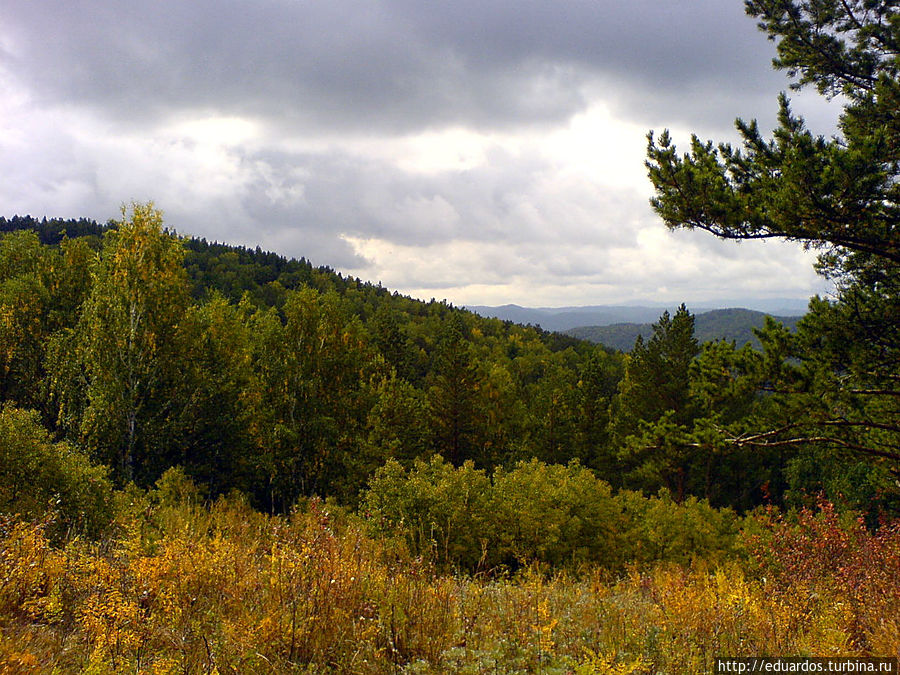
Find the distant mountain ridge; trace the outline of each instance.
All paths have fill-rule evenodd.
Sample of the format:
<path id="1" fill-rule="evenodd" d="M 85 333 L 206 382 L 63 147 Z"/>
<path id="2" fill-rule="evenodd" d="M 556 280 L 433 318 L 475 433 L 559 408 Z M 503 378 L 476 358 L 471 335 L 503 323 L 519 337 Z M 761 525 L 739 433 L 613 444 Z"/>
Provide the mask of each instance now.
<path id="1" fill-rule="evenodd" d="M 712 310 L 695 315 L 695 335 L 700 343 L 715 340 L 734 341 L 739 347 L 749 342 L 754 347 L 758 349 L 761 345 L 753 332 L 753 328 L 762 328 L 766 317 L 772 315 L 762 312 L 740 308 Z M 633 346 L 639 334 L 646 340 L 653 334 L 652 323 L 621 323 L 613 325 L 576 327 L 563 332 L 567 335 L 597 343 L 622 351 L 629 351 Z M 772 316 L 793 331 L 795 329 L 800 316 Z"/>
<path id="2" fill-rule="evenodd" d="M 500 306 L 467 306 L 466 308 L 482 316 L 525 324 L 539 325 L 546 330 L 564 332 L 577 328 L 604 326 L 619 324 L 649 324 L 655 322 L 667 309 L 672 315 L 679 305 L 648 303 L 644 305 L 603 305 L 578 307 L 532 308 L 511 304 Z M 739 308 L 743 311 L 776 317 L 796 318 L 806 313 L 807 301 L 798 299 L 773 299 L 764 301 L 738 301 L 726 304 L 726 308 Z M 723 308 L 721 303 L 713 307 L 706 303 L 693 303 L 687 308 L 698 317 L 713 311 L 731 311 Z"/>

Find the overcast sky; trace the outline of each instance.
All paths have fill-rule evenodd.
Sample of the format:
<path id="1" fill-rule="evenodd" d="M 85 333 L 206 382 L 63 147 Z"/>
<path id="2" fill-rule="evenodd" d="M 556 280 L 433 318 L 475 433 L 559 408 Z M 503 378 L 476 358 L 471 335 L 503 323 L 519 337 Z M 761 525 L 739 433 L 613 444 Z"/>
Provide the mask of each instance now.
<path id="1" fill-rule="evenodd" d="M 814 254 L 781 242 L 727 243 L 700 232 L 669 232 L 648 206 L 651 188 L 643 165 L 647 130 L 669 128 L 682 145 L 691 132 L 717 140 L 734 140 L 734 117 L 758 118 L 766 130 L 774 125 L 777 96 L 790 82 L 770 65 L 775 48 L 745 15 L 741 0 L 453 0 L 127 0 L 5 0 L 0 15 L 0 215 L 115 218 L 124 203 L 153 200 L 180 233 L 254 246 L 310 260 L 424 299 L 445 298 L 456 304 L 569 305 L 809 296 L 828 288 L 812 269 Z M 806 92 L 792 97 L 816 133 L 833 134 L 835 107 Z"/>

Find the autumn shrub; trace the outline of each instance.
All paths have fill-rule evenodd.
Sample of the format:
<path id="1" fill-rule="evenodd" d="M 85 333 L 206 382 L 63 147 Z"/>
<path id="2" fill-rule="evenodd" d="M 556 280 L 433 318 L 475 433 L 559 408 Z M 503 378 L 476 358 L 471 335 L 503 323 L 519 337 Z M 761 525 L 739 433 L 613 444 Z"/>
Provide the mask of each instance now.
<path id="1" fill-rule="evenodd" d="M 491 483 L 484 471 L 476 469 L 470 461 L 457 469 L 436 455 L 428 463 L 417 459 L 409 472 L 394 460 L 390 460 L 376 472 L 363 498 L 361 510 L 375 532 L 402 537 L 413 554 L 432 558 L 445 565 L 457 565 L 469 570 L 476 569 L 494 538 L 491 508 Z"/>
<path id="2" fill-rule="evenodd" d="M 608 566 L 622 564 L 620 535 L 625 522 L 607 483 L 596 478 L 590 470 L 575 462 L 565 465 L 550 465 L 534 460 L 519 463 L 509 471 L 497 470 L 493 477 L 491 517 L 495 524 L 497 559 L 508 564 L 520 561 L 539 561 L 556 566 L 568 564 L 595 563 Z"/>
<path id="3" fill-rule="evenodd" d="M 286 516 L 261 514 L 236 495 L 205 504 L 184 475 L 174 471 L 142 501 L 119 516 L 120 524 L 99 543 L 76 537 L 63 544 L 47 536 L 48 524 L 7 517 L 0 522 L 0 672 L 171 673 L 521 673 L 709 673 L 716 655 L 891 655 L 897 651 L 898 533 L 887 524 L 875 534 L 842 521 L 827 509 L 793 518 L 757 517 L 754 567 L 741 558 L 713 562 L 710 558 L 627 566 L 616 575 L 598 566 L 581 566 L 577 574 L 542 564 L 526 565 L 513 574 L 448 575 L 424 559 L 387 552 L 391 540 L 367 536 L 358 521 L 313 498 Z M 537 464 L 520 468 L 518 487 L 548 478 L 576 480 L 581 474 L 566 467 L 544 470 Z"/>
<path id="4" fill-rule="evenodd" d="M 772 593 L 779 597 L 790 598 L 799 606 L 841 608 L 851 648 L 900 657 L 900 535 L 900 522 L 885 523 L 875 531 L 868 528 L 863 518 L 855 518 L 839 513 L 832 503 L 821 501 L 817 509 L 804 508 L 792 516 L 772 511 L 762 516 L 765 526 L 747 539 L 758 568 L 757 573 L 769 581 Z"/>
<path id="5" fill-rule="evenodd" d="M 616 495 L 615 499 L 624 516 L 620 521 L 625 529 L 620 534 L 623 556 L 626 562 L 644 564 L 663 561 L 670 562 L 687 563 L 694 559 L 722 560 L 736 553 L 741 522 L 731 509 L 718 509 L 711 506 L 707 501 L 689 497 L 680 503 L 675 502 L 667 491 L 663 490 L 658 494 L 649 498 L 640 493 L 629 491 L 622 491 Z"/>
<path id="6" fill-rule="evenodd" d="M 0 673 L 18 674 L 50 672 L 49 664 L 59 665 L 63 640 L 59 639 L 57 628 L 66 617 L 65 583 L 66 557 L 53 546 L 47 533 L 49 521 L 26 522 L 10 516 L 1 516 L 0 521 Z M 32 630 L 33 625 L 46 626 L 44 631 Z"/>
<path id="7" fill-rule="evenodd" d="M 510 470 L 497 469 L 491 478 L 468 463 L 457 469 L 436 455 L 428 464 L 420 460 L 407 472 L 398 462 L 390 461 L 376 473 L 363 499 L 362 510 L 373 531 L 382 536 L 393 536 L 402 539 L 413 554 L 426 556 L 445 566 L 456 566 L 469 572 L 495 568 L 513 569 L 532 562 L 572 568 L 590 564 L 618 570 L 628 563 L 649 564 L 660 561 L 685 562 L 698 558 L 721 560 L 735 554 L 740 521 L 730 509 L 715 509 L 706 502 L 692 497 L 678 504 L 666 492 L 650 498 L 627 490 L 613 496 L 610 486 L 576 461 L 568 465 L 549 465 L 537 460 L 519 462 Z"/>
<path id="8" fill-rule="evenodd" d="M 0 611 L 4 616 L 35 617 L 43 614 L 53 603 L 50 599 L 54 594 L 63 563 L 61 552 L 52 546 L 46 532 L 48 522 L 27 522 L 4 516 L 0 522 L 0 536 L 3 542 L 0 554 Z"/>
<path id="9" fill-rule="evenodd" d="M 393 672 L 397 663 L 442 647 L 450 610 L 446 596 L 424 567 L 383 554 L 377 541 L 368 538 L 343 516 L 335 517 L 325 503 L 312 499 L 288 516 L 269 516 L 255 511 L 237 494 L 204 506 L 183 473 L 174 471 L 160 481 L 134 522 L 125 525 L 113 555 L 98 558 L 88 576 L 98 581 L 78 605 L 78 630 L 91 649 L 86 658 L 97 673 L 128 668 L 140 672 L 345 672 L 351 662 L 382 664 L 376 672 Z M 361 672 L 373 672 L 362 664 Z"/>

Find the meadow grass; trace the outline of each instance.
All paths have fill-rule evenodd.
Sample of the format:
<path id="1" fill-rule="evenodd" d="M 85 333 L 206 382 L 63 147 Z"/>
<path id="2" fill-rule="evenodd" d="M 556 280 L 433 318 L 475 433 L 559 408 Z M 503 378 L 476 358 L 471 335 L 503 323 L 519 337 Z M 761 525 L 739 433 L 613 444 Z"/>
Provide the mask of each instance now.
<path id="1" fill-rule="evenodd" d="M 367 534 L 361 524 L 315 500 L 288 517 L 259 514 L 235 496 L 205 507 L 192 498 L 166 504 L 135 503 L 116 521 L 116 534 L 101 540 L 52 540 L 47 523 L 7 519 L 0 525 L 0 673 L 620 673 L 710 673 L 714 657 L 729 655 L 898 655 L 900 651 L 900 535 L 889 527 L 876 536 L 825 511 L 789 522 L 773 516 L 748 539 L 748 556 L 718 563 L 666 564 L 609 570 L 594 568 L 560 571 L 526 565 L 517 572 L 470 576 L 449 573 Z"/>

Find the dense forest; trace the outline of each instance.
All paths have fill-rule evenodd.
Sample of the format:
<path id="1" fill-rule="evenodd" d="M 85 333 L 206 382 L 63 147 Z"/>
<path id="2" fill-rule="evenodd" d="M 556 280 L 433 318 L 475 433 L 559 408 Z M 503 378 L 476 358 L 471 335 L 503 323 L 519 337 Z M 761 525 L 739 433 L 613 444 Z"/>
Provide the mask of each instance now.
<path id="1" fill-rule="evenodd" d="M 792 362 L 790 346 L 809 337 L 809 329 L 796 336 L 772 320 L 760 333 L 762 351 L 724 341 L 700 344 L 694 334 L 695 319 L 684 307 L 654 324 L 648 341 L 637 340 L 628 356 L 557 334 L 481 317 L 444 303 L 416 301 L 311 264 L 260 251 L 182 238 L 164 229 L 161 214 L 149 205 L 135 205 L 120 222 L 102 225 L 85 221 L 39 221 L 26 217 L 0 220 L 3 324 L 0 387 L 7 417 L 32 420 L 37 432 L 69 445 L 94 463 L 108 467 L 113 485 L 152 486 L 168 468 L 178 466 L 212 498 L 239 489 L 262 511 L 285 511 L 301 497 L 326 496 L 353 507 L 377 470 L 391 460 L 408 469 L 437 455 L 456 468 L 467 462 L 490 475 L 533 459 L 549 464 L 577 463 L 614 488 L 654 495 L 665 489 L 678 504 L 691 496 L 743 512 L 761 504 L 800 505 L 820 494 L 878 517 L 896 508 L 891 467 L 846 447 L 866 443 L 860 433 L 799 445 L 788 452 L 781 444 L 744 442 L 757 429 L 783 427 L 802 393 L 766 391 L 773 379 L 807 366 Z M 812 327 L 815 312 L 802 325 Z"/>
<path id="2" fill-rule="evenodd" d="M 742 148 L 693 140 L 688 153 L 679 155 L 668 133 L 649 136 L 647 168 L 656 192 L 652 205 L 670 228 L 697 228 L 728 239 L 782 238 L 820 249 L 819 269 L 838 286 L 834 300 L 815 298 L 793 331 L 770 318 L 756 333 L 758 348 L 724 340 L 701 343 L 687 307 L 664 315 L 623 354 L 576 338 L 478 316 L 440 301 L 423 302 L 274 253 L 178 236 L 153 204 L 132 204 L 117 222 L 0 218 L 0 672 L 439 672 L 708 673 L 716 655 L 900 655 L 900 244 L 897 237 L 900 23 L 891 7 L 867 2 L 747 1 L 747 9 L 778 44 L 777 64 L 826 95 L 843 94 L 842 139 L 813 137 L 782 96 L 779 127 L 768 141 L 753 123 L 738 122 Z"/>

